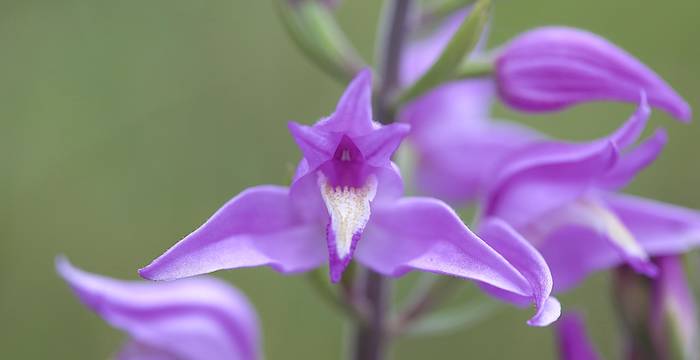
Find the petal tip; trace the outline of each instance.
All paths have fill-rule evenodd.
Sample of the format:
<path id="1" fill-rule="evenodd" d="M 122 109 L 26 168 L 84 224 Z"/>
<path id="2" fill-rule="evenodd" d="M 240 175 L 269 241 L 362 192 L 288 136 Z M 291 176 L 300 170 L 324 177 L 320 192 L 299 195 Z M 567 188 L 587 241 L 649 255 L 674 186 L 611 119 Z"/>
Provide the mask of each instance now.
<path id="1" fill-rule="evenodd" d="M 532 318 L 527 321 L 527 325 L 534 327 L 544 327 L 549 325 L 558 320 L 561 314 L 561 305 L 559 301 L 554 297 L 549 297 L 541 308 L 537 312 Z"/>

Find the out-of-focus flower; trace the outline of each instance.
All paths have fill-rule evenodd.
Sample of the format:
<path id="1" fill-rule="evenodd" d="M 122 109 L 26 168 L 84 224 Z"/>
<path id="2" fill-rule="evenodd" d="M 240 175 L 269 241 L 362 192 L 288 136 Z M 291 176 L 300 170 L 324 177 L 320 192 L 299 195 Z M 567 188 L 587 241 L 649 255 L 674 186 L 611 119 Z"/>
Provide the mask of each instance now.
<path id="1" fill-rule="evenodd" d="M 451 82 L 435 89 L 407 105 L 401 112 L 401 120 L 412 125 L 408 140 L 416 156 L 415 183 L 419 192 L 458 204 L 480 201 L 486 217 L 499 217 L 515 227 L 542 252 L 552 271 L 555 281 L 555 289 L 562 290 L 571 286 L 593 271 L 613 267 L 627 260 L 643 273 L 654 274 L 654 266 L 649 260 L 649 255 L 675 254 L 684 252 L 700 242 L 700 215 L 695 211 L 615 192 L 656 157 L 667 139 L 663 130 L 659 130 L 646 141 L 635 147 L 634 143 L 644 128 L 649 112 L 646 99 L 628 123 L 610 137 L 583 144 L 573 144 L 551 140 L 531 129 L 514 123 L 490 119 L 489 112 L 494 91 L 491 79 L 471 79 Z M 426 69 L 449 40 L 465 13 L 458 13 L 444 23 L 431 36 L 411 43 L 405 54 L 402 75 L 408 83 Z M 649 80 L 646 86 L 637 86 L 631 96 L 638 100 L 641 91 L 655 84 L 650 101 L 660 107 L 673 105 L 677 112 L 690 112 L 685 104 L 671 89 L 660 80 L 656 82 Z M 649 78 L 659 78 L 642 65 L 634 67 L 626 60 L 629 67 Z M 610 60 L 632 58 L 617 50 L 606 53 Z M 511 46 L 519 52 L 516 39 Z M 608 44 L 597 52 L 614 47 Z"/>
<path id="2" fill-rule="evenodd" d="M 484 188 L 490 172 L 503 156 L 513 149 L 541 136 L 534 131 L 514 123 L 492 121 L 490 112 L 495 93 L 494 80 L 487 78 L 451 81 L 430 91 L 405 106 L 399 116 L 400 121 L 411 125 L 408 143 L 415 154 L 416 168 L 412 175 L 418 191 L 452 203 L 462 204 L 475 201 Z M 401 70 L 402 83 L 408 85 L 425 72 L 440 54 L 468 12 L 463 10 L 452 15 L 428 37 L 415 40 L 408 44 L 403 59 Z M 486 40 L 485 31 L 476 52 L 480 52 Z"/>
<path id="3" fill-rule="evenodd" d="M 501 50 L 495 61 L 495 73 L 500 97 L 504 103 L 518 110 L 533 112 L 555 111 L 583 102 L 606 100 L 614 101 L 635 102 L 638 98 L 639 91 L 643 90 L 648 94 L 650 104 L 663 110 L 682 121 L 690 121 L 691 110 L 688 104 L 663 80 L 655 73 L 639 61 L 621 49 L 599 36 L 583 30 L 563 27 L 545 27 L 532 30 L 518 36 Z"/>
<path id="4" fill-rule="evenodd" d="M 532 282 L 537 281 L 530 273 L 549 273 L 545 263 L 520 261 L 514 263 L 470 231 L 446 204 L 431 198 L 402 198 L 403 184 L 397 168 L 391 161 L 391 156 L 409 129 L 407 124 L 380 125 L 372 120 L 371 101 L 371 73 L 363 70 L 350 85 L 340 100 L 334 114 L 312 126 L 289 123 L 290 130 L 303 154 L 290 188 L 275 186 L 259 186 L 248 189 L 228 202 L 203 225 L 139 272 L 143 277 L 155 280 L 170 280 L 225 269 L 266 265 L 284 273 L 305 271 L 319 266 L 328 258 L 331 281 L 338 281 L 353 255 L 360 263 L 384 275 L 399 276 L 411 270 L 420 270 L 476 280 L 507 292 L 532 299 L 540 309 L 548 298 L 550 286 Z M 558 316 L 551 316 L 539 312 L 531 322 L 538 325 L 550 322 Z M 521 247 L 523 260 L 540 256 L 530 245 Z M 509 245 L 514 253 L 516 245 L 504 244 L 505 250 Z"/>
<path id="5" fill-rule="evenodd" d="M 562 315 L 555 328 L 556 332 L 559 354 L 559 359 L 564 360 L 597 360 L 601 358 L 594 346 L 590 343 L 583 320 L 578 313 L 569 312 Z"/>
<path id="6" fill-rule="evenodd" d="M 550 140 L 536 141 L 513 152 L 493 174 L 493 182 L 484 203 L 484 217 L 498 217 L 510 223 L 538 248 L 551 268 L 556 290 L 563 290 L 575 284 L 591 272 L 612 267 L 626 262 L 642 274 L 654 275 L 657 269 L 650 260 L 651 256 L 681 253 L 700 243 L 700 214 L 694 211 L 631 196 L 615 193 L 655 159 L 666 142 L 666 133 L 660 128 L 640 144 L 633 144 L 644 129 L 649 110 L 643 100 L 637 112 L 619 129 L 609 136 L 589 143 L 568 143 Z"/>
<path id="7" fill-rule="evenodd" d="M 651 336 L 658 352 L 666 355 L 665 359 L 698 359 L 698 345 L 698 329 L 696 305 L 685 276 L 680 257 L 676 256 L 665 256 L 654 259 L 659 269 L 659 274 L 652 284 L 653 293 L 650 326 Z"/>
<path id="8" fill-rule="evenodd" d="M 81 301 L 111 325 L 127 333 L 130 339 L 115 358 L 124 360 L 163 359 L 213 360 L 222 359 L 252 360 L 261 358 L 259 325 L 254 308 L 242 294 L 224 282 L 213 278 L 188 279 L 171 283 L 154 283 L 142 281 L 123 281 L 88 273 L 74 267 L 66 259 L 58 258 L 56 266 L 59 273 L 70 286 Z"/>

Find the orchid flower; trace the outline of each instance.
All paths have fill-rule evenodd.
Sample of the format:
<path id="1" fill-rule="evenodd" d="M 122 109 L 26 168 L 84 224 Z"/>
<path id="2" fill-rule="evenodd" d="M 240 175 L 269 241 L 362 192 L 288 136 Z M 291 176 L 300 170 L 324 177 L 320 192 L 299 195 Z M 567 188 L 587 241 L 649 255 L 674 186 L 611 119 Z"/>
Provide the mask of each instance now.
<path id="1" fill-rule="evenodd" d="M 570 312 L 564 314 L 555 327 L 557 339 L 560 360 L 597 360 L 601 358 L 597 351 L 588 338 L 583 320 L 579 314 Z"/>
<path id="2" fill-rule="evenodd" d="M 644 129 L 650 111 L 643 98 L 637 111 L 620 129 L 606 137 L 592 142 L 575 144 L 551 140 L 534 141 L 512 153 L 492 175 L 494 179 L 484 202 L 483 216 L 503 218 L 527 237 L 541 252 L 552 270 L 556 290 L 563 290 L 575 284 L 591 272 L 627 263 L 640 272 L 652 276 L 658 271 L 650 258 L 654 256 L 682 253 L 700 244 L 700 213 L 690 210 L 618 193 L 635 175 L 655 159 L 665 144 L 667 135 L 663 129 L 658 129 L 647 139 L 637 145 L 633 144 Z"/>
<path id="3" fill-rule="evenodd" d="M 111 325 L 127 333 L 131 337 L 115 358 L 123 360 L 166 359 L 210 360 L 225 359 L 253 360 L 261 358 L 259 325 L 254 308 L 241 293 L 224 282 L 213 278 L 188 279 L 171 283 L 155 283 L 140 281 L 123 281 L 88 273 L 74 267 L 65 258 L 59 258 L 56 263 L 57 271 L 70 286 L 81 301 Z"/>
<path id="4" fill-rule="evenodd" d="M 654 159 L 665 143 L 666 133 L 661 129 L 641 145 L 634 147 L 634 142 L 644 128 L 649 112 L 646 95 L 631 120 L 612 136 L 585 144 L 557 142 L 522 125 L 491 119 L 490 108 L 495 92 L 492 79 L 456 80 L 436 88 L 406 106 L 400 114 L 401 121 L 412 125 L 408 141 L 416 157 L 415 181 L 419 192 L 457 204 L 480 202 L 484 216 L 501 218 L 512 225 L 541 251 L 552 269 L 556 289 L 560 290 L 571 286 L 592 271 L 607 268 L 628 261 L 642 272 L 653 274 L 656 268 L 649 260 L 649 256 L 684 252 L 699 242 L 700 215 L 694 211 L 645 199 L 616 193 L 639 171 Z M 641 88 L 650 93 L 649 103 L 678 114 L 690 114 L 684 101 L 662 81 L 648 69 L 612 45 L 600 45 L 601 40 L 589 40 L 587 44 L 598 44 L 598 51 L 589 53 L 601 57 L 600 61 L 618 59 L 618 74 L 628 65 L 627 76 L 648 79 L 646 83 L 637 87 L 633 96 L 639 99 Z M 407 84 L 419 76 L 439 54 L 465 14 L 457 13 L 443 24 L 429 37 L 413 42 L 406 51 L 401 73 Z M 572 40 L 571 62 L 565 63 L 564 37 L 550 44 L 554 48 L 551 52 L 562 56 L 561 61 L 568 65 L 576 60 L 578 43 L 595 36 L 584 34 Z M 497 63 L 512 61 L 508 56 L 520 53 L 520 48 L 537 42 L 515 40 L 498 54 Z M 556 29 L 536 31 L 524 38 L 549 39 Z M 541 77 L 541 81 L 572 81 L 580 78 Z M 504 83 L 497 70 L 495 77 L 499 91 L 503 92 Z M 634 81 L 621 81 L 623 90 Z M 598 63 L 586 57 L 592 66 Z"/>
<path id="5" fill-rule="evenodd" d="M 639 91 L 644 90 L 647 94 L 651 105 L 662 109 L 682 121 L 690 121 L 691 111 L 689 106 L 664 80 L 634 57 L 598 35 L 579 29 L 563 27 L 543 27 L 520 34 L 500 51 L 495 62 L 495 75 L 501 100 L 506 104 L 518 110 L 532 112 L 556 111 L 579 103 L 604 100 L 613 101 L 635 102 L 638 98 Z"/>
<path id="6" fill-rule="evenodd" d="M 559 307 L 555 300 L 548 301 L 551 286 L 537 282 L 546 280 L 550 272 L 533 247 L 508 241 L 489 245 L 469 230 L 452 209 L 442 202 L 432 198 L 402 197 L 403 185 L 399 172 L 390 158 L 410 129 L 406 124 L 380 125 L 372 120 L 371 97 L 371 73 L 363 70 L 351 83 L 341 98 L 333 114 L 312 126 L 290 123 L 289 128 L 303 155 L 290 187 L 265 185 L 249 188 L 228 202 L 203 225 L 139 272 L 144 278 L 155 280 L 171 280 L 226 269 L 265 265 L 283 273 L 296 273 L 316 268 L 328 261 L 331 281 L 337 282 L 352 258 L 368 268 L 387 276 L 400 276 L 413 269 L 470 279 L 535 302 L 540 310 L 530 324 L 545 325 L 558 317 Z M 501 223 L 495 227 L 508 227 Z"/>

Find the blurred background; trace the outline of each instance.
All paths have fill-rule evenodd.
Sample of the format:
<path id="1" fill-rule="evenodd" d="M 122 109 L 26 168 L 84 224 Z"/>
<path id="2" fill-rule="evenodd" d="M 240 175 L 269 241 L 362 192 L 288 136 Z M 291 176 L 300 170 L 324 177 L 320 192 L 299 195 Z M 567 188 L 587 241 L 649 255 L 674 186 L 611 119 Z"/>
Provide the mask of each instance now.
<path id="1" fill-rule="evenodd" d="M 63 253 L 84 270 L 135 280 L 137 270 L 204 221 L 214 210 L 245 187 L 262 183 L 286 184 L 299 155 L 285 127 L 288 119 L 309 123 L 331 112 L 343 86 L 314 68 L 292 45 L 279 23 L 272 1 L 206 0 L 95 1 L 81 0 L 1 0 L 0 5 L 0 287 L 0 356 L 6 359 L 105 359 L 120 346 L 125 337 L 82 306 L 52 268 L 55 255 Z M 645 62 L 675 87 L 696 109 L 700 109 L 699 1 L 693 0 L 588 0 L 497 0 L 490 45 L 497 46 L 519 32 L 542 24 L 563 24 L 585 28 L 606 36 Z M 284 277 L 264 268 L 218 273 L 247 293 L 259 310 L 264 330 L 264 346 L 267 359 L 331 359 L 340 357 L 344 320 L 315 295 L 303 277 Z M 530 358 L 551 359 L 555 357 L 551 328 L 532 328 L 523 324 L 532 311 L 509 308 L 474 328 L 444 336 L 400 341 L 395 350 L 396 359 L 455 358 L 484 359 Z M 651 125 L 668 127 L 671 142 L 659 160 L 632 184 L 630 192 L 700 209 L 699 124 L 684 126 L 655 110 Z M 576 140 L 603 135 L 621 123 L 634 109 L 629 105 L 595 104 L 554 115 L 522 116 L 497 108 L 499 117 L 517 119 L 554 135 Z M 598 274 L 572 293 L 561 297 L 566 308 L 578 308 L 586 314 L 593 338 L 607 358 L 615 357 L 618 341 L 606 274 Z M 365 58 L 371 59 L 380 2 L 375 0 L 347 0 L 337 9 L 340 21 Z"/>

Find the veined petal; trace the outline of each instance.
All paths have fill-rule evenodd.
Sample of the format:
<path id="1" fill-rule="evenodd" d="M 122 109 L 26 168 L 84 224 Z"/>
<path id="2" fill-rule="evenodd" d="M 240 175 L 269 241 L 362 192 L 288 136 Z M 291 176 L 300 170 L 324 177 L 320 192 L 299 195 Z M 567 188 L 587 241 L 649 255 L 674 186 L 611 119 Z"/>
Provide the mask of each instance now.
<path id="1" fill-rule="evenodd" d="M 395 202 L 374 205 L 372 216 L 367 226 L 363 240 L 358 245 L 356 257 L 362 264 L 378 272 L 388 276 L 400 276 L 412 270 L 418 270 L 476 280 L 504 290 L 526 296 L 531 294 L 530 285 L 520 272 L 501 255 L 468 229 L 453 210 L 443 202 L 430 198 L 403 198 Z"/>
<path id="2" fill-rule="evenodd" d="M 482 239 L 517 269 L 530 284 L 531 292 L 528 297 L 524 297 L 525 302 L 534 302 L 537 312 L 527 323 L 532 326 L 547 326 L 556 320 L 561 312 L 561 306 L 555 298 L 550 298 L 553 285 L 552 275 L 542 255 L 526 240 L 505 222 L 497 219 L 489 219 L 480 229 L 479 234 Z M 508 301 L 513 298 L 509 296 L 503 299 Z"/>
<path id="3" fill-rule="evenodd" d="M 327 227 L 327 236 L 329 255 L 330 275 L 332 283 L 340 280 L 343 271 L 349 263 L 358 241 L 370 217 L 370 204 L 376 194 L 377 184 L 377 179 L 373 176 L 368 177 L 367 182 L 363 187 L 357 188 L 345 186 L 340 188 L 331 186 L 323 174 L 319 172 L 318 185 L 329 215 L 329 223 Z"/>
<path id="4" fill-rule="evenodd" d="M 599 354 L 589 341 L 583 321 L 579 315 L 575 313 L 565 313 L 556 326 L 556 332 L 558 343 L 560 360 L 596 360 L 600 359 Z"/>
<path id="5" fill-rule="evenodd" d="M 334 114 L 329 117 L 318 122 L 315 126 L 325 131 L 343 133 L 353 137 L 367 134 L 375 128 L 375 124 L 372 119 L 372 105 L 371 101 L 372 93 L 372 75 L 370 69 L 364 69 L 357 74 L 347 88 L 339 101 Z"/>
<path id="6" fill-rule="evenodd" d="M 325 259 L 322 243 L 322 227 L 317 223 L 304 221 L 290 200 L 287 188 L 275 186 L 258 186 L 246 190 L 228 202 L 198 229 L 179 242 L 139 272 L 145 278 L 153 280 L 170 280 L 207 273 L 223 269 L 268 265 L 278 271 L 288 273 L 304 271 L 320 266 Z"/>
<path id="7" fill-rule="evenodd" d="M 230 359 L 253 360 L 261 357 L 258 320 L 253 307 L 242 294 L 224 282 L 211 278 L 198 278 L 169 283 L 154 283 L 138 281 L 122 281 L 88 273 L 73 267 L 66 259 L 58 258 L 56 266 L 59 273 L 69 284 L 81 301 L 97 313 L 111 325 L 128 333 L 132 338 L 131 348 L 125 350 L 121 355 L 142 355 L 143 351 L 165 354 L 185 359 Z M 142 352 L 132 347 L 135 343 L 140 344 Z"/>
<path id="8" fill-rule="evenodd" d="M 653 200 L 630 195 L 614 194 L 605 194 L 602 198 L 606 205 L 625 225 L 644 248 L 647 253 L 653 256 L 680 254 L 700 245 L 700 212 L 695 210 Z"/>

